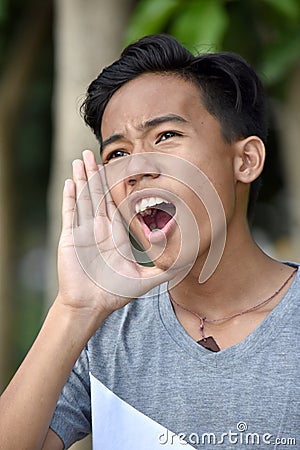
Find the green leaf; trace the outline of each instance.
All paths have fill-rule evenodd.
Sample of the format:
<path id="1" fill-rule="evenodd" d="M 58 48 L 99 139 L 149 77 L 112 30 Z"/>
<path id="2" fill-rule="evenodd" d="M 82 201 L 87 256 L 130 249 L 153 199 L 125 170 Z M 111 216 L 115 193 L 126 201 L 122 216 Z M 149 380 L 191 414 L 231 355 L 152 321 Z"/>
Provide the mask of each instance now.
<path id="1" fill-rule="evenodd" d="M 299 17 L 300 11 L 300 4 L 299 0 L 263 0 L 264 2 L 268 4 L 275 10 L 280 14 L 293 21 L 293 22 Z"/>
<path id="2" fill-rule="evenodd" d="M 259 71 L 264 75 L 267 83 L 272 84 L 281 80 L 288 72 L 295 63 L 300 60 L 300 26 L 285 35 L 281 40 L 271 46 L 268 47 L 262 55 L 262 62 L 259 67 Z"/>
<path id="3" fill-rule="evenodd" d="M 185 3 L 185 8 L 175 20 L 171 28 L 171 34 L 172 34 L 191 50 L 211 51 L 216 50 L 220 47 L 226 30 L 228 26 L 228 18 L 223 5 L 223 0 L 192 0 Z"/>
<path id="4" fill-rule="evenodd" d="M 3 22 L 7 17 L 7 0 L 0 0 L 0 22 Z"/>
<path id="5" fill-rule="evenodd" d="M 165 27 L 173 13 L 178 7 L 180 0 L 140 0 L 134 12 L 125 36 L 125 46 L 145 35 L 163 32 Z"/>

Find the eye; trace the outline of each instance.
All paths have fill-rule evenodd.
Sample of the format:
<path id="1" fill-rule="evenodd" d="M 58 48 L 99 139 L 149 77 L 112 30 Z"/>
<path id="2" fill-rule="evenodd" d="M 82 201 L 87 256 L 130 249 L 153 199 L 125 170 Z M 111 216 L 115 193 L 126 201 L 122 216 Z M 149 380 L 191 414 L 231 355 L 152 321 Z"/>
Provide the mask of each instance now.
<path id="1" fill-rule="evenodd" d="M 177 136 L 181 136 L 181 134 L 177 132 L 173 131 L 167 131 L 160 134 L 160 135 L 156 142 L 157 143 L 164 141 Z"/>
<path id="2" fill-rule="evenodd" d="M 108 154 L 108 155 L 105 159 L 104 163 L 107 163 L 113 159 L 124 157 L 124 156 L 128 156 L 129 154 L 128 152 L 121 150 L 115 150 Z"/>

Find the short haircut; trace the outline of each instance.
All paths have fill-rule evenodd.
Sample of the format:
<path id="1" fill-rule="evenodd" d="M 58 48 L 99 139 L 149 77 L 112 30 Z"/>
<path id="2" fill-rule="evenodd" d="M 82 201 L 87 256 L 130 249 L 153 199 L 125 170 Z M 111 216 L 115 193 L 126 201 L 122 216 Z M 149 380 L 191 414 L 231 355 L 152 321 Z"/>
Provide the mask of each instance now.
<path id="1" fill-rule="evenodd" d="M 81 109 L 86 123 L 94 132 L 101 145 L 102 141 L 101 130 L 102 117 L 106 106 L 113 94 L 126 83 L 145 73 L 153 73 L 176 74 L 184 79 L 194 82 L 198 87 L 202 101 L 208 112 L 219 121 L 224 140 L 229 143 L 254 135 L 260 137 L 265 144 L 267 137 L 267 120 L 265 95 L 262 83 L 254 70 L 240 55 L 231 52 L 205 53 L 195 56 L 185 48 L 172 36 L 161 34 L 157 34 L 144 37 L 125 48 L 118 60 L 104 69 L 96 79 L 89 86 L 86 98 Z M 260 178 L 251 183 L 248 211 L 248 219 L 252 218 L 255 204 L 260 185 Z"/>

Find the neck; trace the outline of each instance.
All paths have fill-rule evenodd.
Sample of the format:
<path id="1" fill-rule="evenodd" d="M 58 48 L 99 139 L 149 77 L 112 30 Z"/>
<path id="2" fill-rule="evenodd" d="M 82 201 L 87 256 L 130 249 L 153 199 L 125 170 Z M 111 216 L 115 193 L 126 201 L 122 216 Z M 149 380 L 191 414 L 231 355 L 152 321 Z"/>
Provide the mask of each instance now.
<path id="1" fill-rule="evenodd" d="M 208 319 L 214 319 L 225 316 L 230 315 L 255 305 L 259 301 L 268 297 L 279 288 L 292 271 L 293 269 L 274 260 L 266 255 L 254 242 L 249 232 L 245 232 L 237 239 L 236 234 L 232 240 L 229 234 L 222 258 L 218 266 L 212 275 L 205 283 L 199 284 L 198 280 L 204 257 L 200 257 L 187 277 L 170 291 L 172 298 L 183 306 Z"/>

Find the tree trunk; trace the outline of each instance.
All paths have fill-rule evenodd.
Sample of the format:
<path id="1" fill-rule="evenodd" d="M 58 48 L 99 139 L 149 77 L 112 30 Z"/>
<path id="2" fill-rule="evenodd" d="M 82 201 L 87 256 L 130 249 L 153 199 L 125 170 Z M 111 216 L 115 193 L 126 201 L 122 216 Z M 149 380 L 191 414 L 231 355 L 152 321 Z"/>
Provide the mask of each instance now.
<path id="1" fill-rule="evenodd" d="M 284 105 L 279 105 L 277 109 L 277 122 L 279 130 L 281 145 L 281 160 L 284 167 L 287 190 L 287 200 L 289 208 L 291 221 L 291 235 L 288 244 L 284 249 L 284 253 L 283 258 L 299 261 L 300 249 L 300 179 L 299 175 L 300 167 L 300 64 L 292 72 L 287 84 L 287 93 Z"/>
<path id="2" fill-rule="evenodd" d="M 14 264 L 13 260 L 16 241 L 16 236 L 19 232 L 14 219 L 14 209 L 15 189 L 17 181 L 14 175 L 14 164 L 13 160 L 14 150 L 14 138 L 17 131 L 16 125 L 23 102 L 30 77 L 34 69 L 44 36 L 49 29 L 51 14 L 51 1 L 47 1 L 26 10 L 26 14 L 12 40 L 5 65 L 0 77 L 0 144 L 1 148 L 0 155 L 0 201 L 1 209 L 0 232 L 0 391 L 2 391 L 13 370 L 11 358 L 13 343 L 12 334 L 15 330 L 12 307 L 14 295 L 14 290 L 15 283 L 13 270 Z"/>
<path id="3" fill-rule="evenodd" d="M 94 150 L 97 156 L 99 152 L 99 146 L 91 132 L 84 124 L 79 112 L 79 107 L 82 102 L 87 86 L 99 73 L 102 68 L 110 63 L 119 55 L 122 45 L 122 39 L 131 8 L 130 2 L 122 0 L 62 0 L 56 0 L 55 12 L 56 22 L 55 36 L 56 68 L 55 90 L 53 115 L 54 119 L 54 153 L 49 194 L 49 233 L 48 298 L 51 303 L 55 297 L 57 292 L 56 252 L 61 226 L 61 201 L 64 179 L 71 177 L 71 163 L 73 159 L 81 157 L 81 151 L 87 148 Z M 90 448 L 90 444 L 78 443 L 73 448 L 84 450 Z"/>

